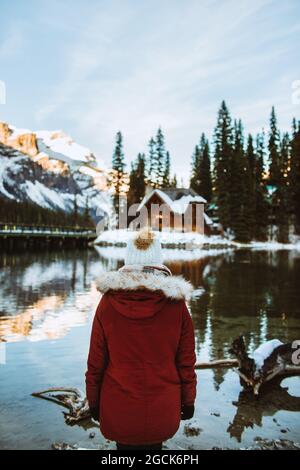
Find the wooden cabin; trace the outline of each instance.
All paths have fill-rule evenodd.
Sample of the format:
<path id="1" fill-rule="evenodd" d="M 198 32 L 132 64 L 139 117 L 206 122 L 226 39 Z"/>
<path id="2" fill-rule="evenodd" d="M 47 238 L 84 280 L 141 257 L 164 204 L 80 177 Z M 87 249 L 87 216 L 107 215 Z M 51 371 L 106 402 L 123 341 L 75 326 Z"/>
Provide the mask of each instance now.
<path id="1" fill-rule="evenodd" d="M 140 215 L 144 207 L 147 209 L 148 224 L 152 229 L 161 231 L 165 229 L 170 229 L 181 232 L 186 231 L 203 233 L 207 235 L 211 233 L 213 222 L 207 215 L 205 211 L 206 200 L 201 196 L 197 194 L 194 190 L 185 188 L 162 188 L 158 189 L 152 189 L 148 191 L 138 207 L 138 212 Z"/>

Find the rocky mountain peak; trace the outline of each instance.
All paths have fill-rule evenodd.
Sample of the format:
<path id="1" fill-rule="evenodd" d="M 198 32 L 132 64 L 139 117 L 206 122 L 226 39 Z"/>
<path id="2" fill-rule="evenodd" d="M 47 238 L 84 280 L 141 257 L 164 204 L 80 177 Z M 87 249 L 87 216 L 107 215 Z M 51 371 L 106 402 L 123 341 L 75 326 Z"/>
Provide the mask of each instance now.
<path id="1" fill-rule="evenodd" d="M 93 219 L 98 215 L 103 216 L 110 211 L 110 197 L 107 191 L 107 170 L 100 167 L 95 156 L 89 149 L 78 144 L 69 136 L 62 131 L 32 131 L 24 129 L 18 129 L 4 122 L 0 122 L 0 197 L 25 201 L 31 201 L 43 207 L 64 210 L 70 212 L 74 209 L 75 200 L 79 211 L 85 211 L 88 206 Z"/>
<path id="2" fill-rule="evenodd" d="M 11 127 L 5 122 L 0 122 L 0 142 L 9 147 L 11 147 L 33 157 L 36 156 L 39 152 L 37 144 L 37 139 L 35 133 L 30 131 L 18 129 Z"/>

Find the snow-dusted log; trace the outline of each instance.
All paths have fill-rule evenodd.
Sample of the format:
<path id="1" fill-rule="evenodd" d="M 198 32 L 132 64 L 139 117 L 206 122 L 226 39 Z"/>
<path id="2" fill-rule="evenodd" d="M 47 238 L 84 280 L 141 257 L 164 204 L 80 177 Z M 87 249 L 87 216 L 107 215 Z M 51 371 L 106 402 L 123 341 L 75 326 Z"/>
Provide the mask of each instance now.
<path id="1" fill-rule="evenodd" d="M 258 395 L 260 388 L 262 384 L 268 382 L 276 377 L 285 377 L 293 375 L 300 375 L 300 365 L 293 362 L 293 357 L 295 350 L 292 343 L 283 343 L 276 339 L 265 342 L 254 351 L 251 355 L 247 353 L 244 337 L 240 336 L 233 341 L 230 351 L 237 358 L 238 364 L 238 368 L 234 369 L 240 377 L 241 384 L 246 388 L 252 388 L 255 395 Z"/>

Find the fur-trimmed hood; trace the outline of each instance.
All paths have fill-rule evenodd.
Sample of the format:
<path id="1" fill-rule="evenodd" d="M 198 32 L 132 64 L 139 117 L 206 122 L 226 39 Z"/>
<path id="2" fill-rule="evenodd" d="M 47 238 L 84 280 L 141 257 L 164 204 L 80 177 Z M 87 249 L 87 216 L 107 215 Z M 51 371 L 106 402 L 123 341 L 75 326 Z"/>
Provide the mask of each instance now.
<path id="1" fill-rule="evenodd" d="M 186 281 L 182 276 L 164 276 L 151 273 L 137 272 L 115 271 L 117 272 L 105 272 L 97 279 L 96 284 L 98 290 L 103 294 L 112 291 L 116 291 L 120 290 L 125 291 L 136 291 L 145 290 L 159 293 L 159 292 L 163 293 L 165 297 L 174 300 L 189 300 L 192 294 L 193 288 L 190 282 Z"/>

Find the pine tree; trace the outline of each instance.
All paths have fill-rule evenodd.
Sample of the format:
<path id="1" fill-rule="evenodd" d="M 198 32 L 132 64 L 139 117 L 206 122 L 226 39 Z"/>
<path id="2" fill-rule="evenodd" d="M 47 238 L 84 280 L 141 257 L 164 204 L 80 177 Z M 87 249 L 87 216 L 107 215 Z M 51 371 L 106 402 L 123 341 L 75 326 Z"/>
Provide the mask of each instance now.
<path id="1" fill-rule="evenodd" d="M 266 241 L 268 237 L 268 226 L 269 212 L 268 195 L 266 185 L 266 181 L 264 177 L 264 158 L 265 154 L 264 141 L 264 134 L 258 134 L 256 138 L 255 161 L 255 182 L 254 186 L 255 190 L 255 222 L 254 239 L 261 241 Z"/>
<path id="2" fill-rule="evenodd" d="M 234 146 L 231 159 L 230 178 L 230 191 L 229 198 L 230 220 L 230 224 L 229 226 L 233 231 L 236 240 L 243 242 L 248 242 L 251 238 L 251 233 L 248 217 L 249 195 L 248 187 L 249 169 L 245 155 L 244 148 L 243 130 L 241 120 L 234 122 Z"/>
<path id="3" fill-rule="evenodd" d="M 203 150 L 201 162 L 200 167 L 201 182 L 200 189 L 200 194 L 210 203 L 212 196 L 212 179 L 211 170 L 210 151 L 209 144 L 204 134 L 203 135 Z"/>
<path id="4" fill-rule="evenodd" d="M 171 182 L 170 181 L 170 155 L 168 151 L 166 151 L 164 167 L 163 182 L 162 181 L 163 187 L 170 187 Z"/>
<path id="5" fill-rule="evenodd" d="M 139 153 L 135 162 L 133 162 L 131 166 L 131 170 L 129 180 L 129 190 L 127 195 L 128 199 L 128 208 L 133 204 L 139 203 L 143 198 L 145 194 L 146 185 L 145 164 L 145 155 Z"/>
<path id="6" fill-rule="evenodd" d="M 283 242 L 288 241 L 288 216 L 286 211 L 288 210 L 288 192 L 287 183 L 288 179 L 285 175 L 287 168 L 289 155 L 288 144 L 289 137 L 285 135 L 281 141 L 280 138 L 280 134 L 277 127 L 277 120 L 274 108 L 272 106 L 270 121 L 269 141 L 268 145 L 269 151 L 269 183 L 271 191 L 271 216 L 272 231 L 274 225 L 278 228 L 277 240 Z"/>
<path id="7" fill-rule="evenodd" d="M 227 107 L 225 101 L 222 101 L 220 109 L 218 113 L 217 125 L 215 129 L 214 138 L 215 147 L 214 162 L 215 195 L 219 220 L 225 230 L 230 227 L 230 209 L 229 196 L 231 183 L 230 178 L 230 170 L 233 151 L 233 135 L 232 131 L 231 118 Z"/>
<path id="8" fill-rule="evenodd" d="M 248 135 L 247 148 L 247 152 L 246 150 L 247 155 L 247 159 L 249 167 L 249 172 L 252 178 L 254 179 L 255 175 L 256 159 L 256 157 L 254 147 L 253 138 L 251 134 Z"/>
<path id="9" fill-rule="evenodd" d="M 279 132 L 277 128 L 277 120 L 274 107 L 273 105 L 271 112 L 270 121 L 269 141 L 268 145 L 269 153 L 269 184 L 277 189 L 280 181 L 280 136 Z"/>
<path id="10" fill-rule="evenodd" d="M 146 185 L 146 181 L 145 160 L 145 154 L 139 154 L 137 160 L 136 170 L 137 178 L 136 192 L 137 198 L 137 202 L 141 201 L 145 195 Z"/>
<path id="11" fill-rule="evenodd" d="M 156 166 L 155 145 L 155 141 L 153 137 L 151 137 L 148 145 L 149 149 L 148 160 L 146 167 L 147 167 L 147 180 L 152 187 L 156 186 L 155 185 L 155 170 Z"/>
<path id="12" fill-rule="evenodd" d="M 200 184 L 200 149 L 198 145 L 196 145 L 192 157 L 192 169 L 190 183 L 190 187 L 195 191 L 200 194 L 199 188 Z"/>
<path id="13" fill-rule="evenodd" d="M 209 202 L 212 196 L 212 183 L 211 170 L 210 155 L 209 144 L 204 133 L 202 133 L 199 146 L 195 146 L 195 152 L 193 156 L 192 171 L 192 176 L 190 182 L 190 187 L 203 197 Z"/>
<path id="14" fill-rule="evenodd" d="M 125 175 L 125 167 L 123 149 L 123 140 L 121 132 L 119 131 L 116 136 L 116 143 L 113 155 L 112 162 L 112 167 L 113 171 L 112 178 L 112 185 L 114 189 L 113 203 L 116 214 L 116 221 L 118 224 L 119 218 L 119 214 L 122 209 L 121 205 L 120 207 L 122 192 L 122 186 L 124 185 Z"/>
<path id="15" fill-rule="evenodd" d="M 169 152 L 166 151 L 165 146 L 165 139 L 161 128 L 159 128 L 156 135 L 155 139 L 151 138 L 149 142 L 149 150 L 147 166 L 147 180 L 153 188 L 160 188 L 163 186 L 169 186 L 170 184 L 169 177 L 170 179 L 170 157 Z"/>
<path id="16" fill-rule="evenodd" d="M 274 107 L 273 105 L 271 112 L 270 119 L 270 125 L 268 147 L 269 154 L 268 158 L 269 164 L 268 189 L 269 189 L 271 205 L 270 210 L 271 238 L 273 238 L 274 228 L 277 224 L 278 220 L 278 187 L 280 183 L 280 137 L 279 132 L 277 128 L 277 120 Z"/>
<path id="17" fill-rule="evenodd" d="M 165 170 L 165 158 L 166 154 L 165 147 L 164 136 L 160 127 L 157 132 L 156 139 L 156 160 L 155 173 L 154 171 L 155 178 L 154 185 L 157 189 L 158 188 L 162 187 Z"/>
<path id="18" fill-rule="evenodd" d="M 288 178 L 290 143 L 289 134 L 285 133 L 281 141 L 280 150 L 280 177 L 277 192 L 277 203 L 278 201 L 277 217 L 278 235 L 277 240 L 282 243 L 287 243 L 289 240 L 289 190 L 288 184 L 289 182 Z"/>
<path id="19" fill-rule="evenodd" d="M 244 197 L 245 199 L 245 211 L 246 221 L 248 228 L 249 235 L 250 239 L 253 239 L 255 235 L 255 226 L 256 222 L 255 215 L 255 175 L 256 157 L 253 142 L 253 138 L 251 134 L 248 135 L 246 154 L 246 160 L 244 165 L 245 179 Z"/>
<path id="20" fill-rule="evenodd" d="M 291 211 L 293 215 L 295 230 L 296 234 L 300 234 L 300 120 L 297 124 L 294 118 L 293 123 L 291 145 L 290 167 L 289 178 L 289 189 L 290 197 Z"/>

